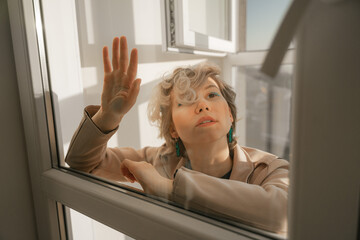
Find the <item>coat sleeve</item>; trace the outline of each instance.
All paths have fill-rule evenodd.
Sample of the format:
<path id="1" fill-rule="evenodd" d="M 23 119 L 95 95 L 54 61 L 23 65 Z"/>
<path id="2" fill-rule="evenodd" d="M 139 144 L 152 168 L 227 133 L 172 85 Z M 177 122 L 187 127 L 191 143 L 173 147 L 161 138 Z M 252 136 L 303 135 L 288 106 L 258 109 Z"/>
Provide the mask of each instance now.
<path id="1" fill-rule="evenodd" d="M 108 148 L 107 145 L 108 140 L 113 136 L 117 129 L 107 133 L 103 133 L 91 120 L 91 115 L 95 114 L 99 107 L 97 106 L 88 106 L 85 111 L 79 126 L 72 138 L 68 152 L 65 161 L 72 168 L 81 171 L 93 174 L 97 176 L 117 181 L 126 181 L 120 170 L 121 162 L 125 159 L 129 159 L 135 161 L 146 161 L 151 162 L 157 148 L 148 147 L 138 150 L 131 148 Z"/>
<path id="2" fill-rule="evenodd" d="M 278 167 L 270 166 L 263 169 L 261 175 L 266 172 L 260 184 L 251 184 L 235 180 L 221 179 L 184 168 L 179 169 L 174 180 L 173 200 L 182 204 L 185 208 L 198 210 L 213 215 L 227 218 L 231 220 L 239 221 L 259 228 L 278 233 L 286 233 L 287 229 L 287 207 L 288 171 L 288 164 L 278 164 Z"/>

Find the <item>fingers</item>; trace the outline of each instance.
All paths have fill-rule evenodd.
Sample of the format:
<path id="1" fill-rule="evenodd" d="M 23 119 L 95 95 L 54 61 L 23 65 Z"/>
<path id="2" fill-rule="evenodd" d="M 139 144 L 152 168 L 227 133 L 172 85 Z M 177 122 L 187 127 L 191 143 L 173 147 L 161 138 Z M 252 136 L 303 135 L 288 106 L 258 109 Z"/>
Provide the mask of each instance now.
<path id="1" fill-rule="evenodd" d="M 129 93 L 129 96 L 133 99 L 131 100 L 135 103 L 136 100 L 139 93 L 141 81 L 141 79 L 139 78 L 134 81 Z"/>
<path id="2" fill-rule="evenodd" d="M 118 37 L 116 37 L 115 39 L 114 37 L 112 48 L 112 61 L 113 69 L 116 70 L 120 68 L 119 57 L 120 59 L 120 54 L 119 43 L 120 41 Z"/>
<path id="3" fill-rule="evenodd" d="M 138 56 L 137 49 L 133 49 L 131 52 L 130 62 L 129 66 L 127 70 L 127 74 L 131 82 L 134 78 L 135 79 L 137 72 L 138 60 Z"/>
<path id="4" fill-rule="evenodd" d="M 113 41 L 112 52 L 113 50 L 113 56 L 112 61 L 113 69 L 116 70 L 120 69 L 122 73 L 123 72 L 126 72 L 129 63 L 128 56 L 128 50 L 127 41 L 125 36 L 122 36 L 120 39 L 116 37 Z"/>
<path id="5" fill-rule="evenodd" d="M 132 183 L 136 181 L 136 179 L 134 175 L 133 175 L 129 169 L 129 163 L 131 166 L 131 161 L 127 160 L 124 160 L 121 166 L 121 171 L 124 176 L 124 177 L 128 179 L 128 181 L 132 182 Z"/>
<path id="6" fill-rule="evenodd" d="M 120 39 L 120 70 L 125 73 L 128 67 L 129 62 L 128 57 L 128 49 L 126 37 L 122 36 Z"/>
<path id="7" fill-rule="evenodd" d="M 126 37 L 122 36 L 121 38 L 116 37 L 113 39 L 112 52 L 112 63 L 110 63 L 109 53 L 108 52 L 108 48 L 106 47 L 103 48 L 103 57 L 104 69 L 105 73 L 110 73 L 113 71 L 114 74 L 108 76 L 108 79 L 113 80 L 109 82 L 114 82 L 123 89 L 124 89 L 126 93 L 133 90 L 135 94 L 135 100 L 138 93 L 138 88 L 133 89 L 134 84 L 134 80 L 137 74 L 138 56 L 137 49 L 132 49 L 130 56 L 130 64 L 129 62 L 127 41 Z"/>
<path id="8" fill-rule="evenodd" d="M 112 71 L 111 65 L 108 52 L 108 48 L 105 46 L 103 49 L 103 56 L 104 72 L 107 73 L 108 73 Z"/>
<path id="9" fill-rule="evenodd" d="M 125 36 L 122 36 L 120 39 L 117 37 L 114 38 L 112 48 L 112 64 L 113 70 L 117 70 L 120 69 L 122 73 L 126 73 L 131 81 L 136 77 L 137 72 L 138 56 L 137 49 L 132 49 L 130 59 L 130 66 L 129 64 L 128 49 L 127 40 Z M 107 55 L 108 58 L 108 52 L 106 55 Z"/>

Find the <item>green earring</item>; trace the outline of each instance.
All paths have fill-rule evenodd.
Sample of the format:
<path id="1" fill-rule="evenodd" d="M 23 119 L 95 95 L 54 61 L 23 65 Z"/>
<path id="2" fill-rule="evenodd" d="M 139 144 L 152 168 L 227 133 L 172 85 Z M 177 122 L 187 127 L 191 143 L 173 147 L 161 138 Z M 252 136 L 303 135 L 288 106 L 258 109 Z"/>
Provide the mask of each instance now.
<path id="1" fill-rule="evenodd" d="M 179 142 L 177 138 L 176 141 L 175 145 L 176 149 L 176 156 L 179 157 L 180 157 L 180 153 Z"/>
<path id="2" fill-rule="evenodd" d="M 232 138 L 233 128 L 231 127 L 229 131 L 228 136 L 229 143 L 233 142 L 232 141 Z"/>

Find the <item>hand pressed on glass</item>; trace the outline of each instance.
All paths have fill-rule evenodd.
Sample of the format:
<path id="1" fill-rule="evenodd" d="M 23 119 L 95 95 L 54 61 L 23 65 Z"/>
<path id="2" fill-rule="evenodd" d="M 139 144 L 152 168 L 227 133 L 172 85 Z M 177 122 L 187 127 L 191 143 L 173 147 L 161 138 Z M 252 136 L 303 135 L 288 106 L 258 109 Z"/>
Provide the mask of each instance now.
<path id="1" fill-rule="evenodd" d="M 125 37 L 115 38 L 114 37 L 112 51 L 112 63 L 111 65 L 107 47 L 103 48 L 104 79 L 102 96 L 101 97 L 101 106 L 98 112 L 92 118 L 95 124 L 104 132 L 110 131 L 118 126 L 122 118 L 132 107 L 135 104 L 139 91 L 141 79 L 136 79 L 138 60 L 138 55 L 136 49 L 131 50 L 130 63 L 129 63 L 127 42 Z"/>

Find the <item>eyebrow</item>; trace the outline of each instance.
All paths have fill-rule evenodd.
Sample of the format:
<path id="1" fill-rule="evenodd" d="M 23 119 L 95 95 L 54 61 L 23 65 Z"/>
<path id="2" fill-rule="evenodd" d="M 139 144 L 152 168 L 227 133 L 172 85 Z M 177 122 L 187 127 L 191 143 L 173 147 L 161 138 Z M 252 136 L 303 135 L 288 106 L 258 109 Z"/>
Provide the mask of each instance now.
<path id="1" fill-rule="evenodd" d="M 205 90 L 213 87 L 218 88 L 216 89 L 220 90 L 216 85 L 212 84 L 209 85 L 204 88 Z"/>

